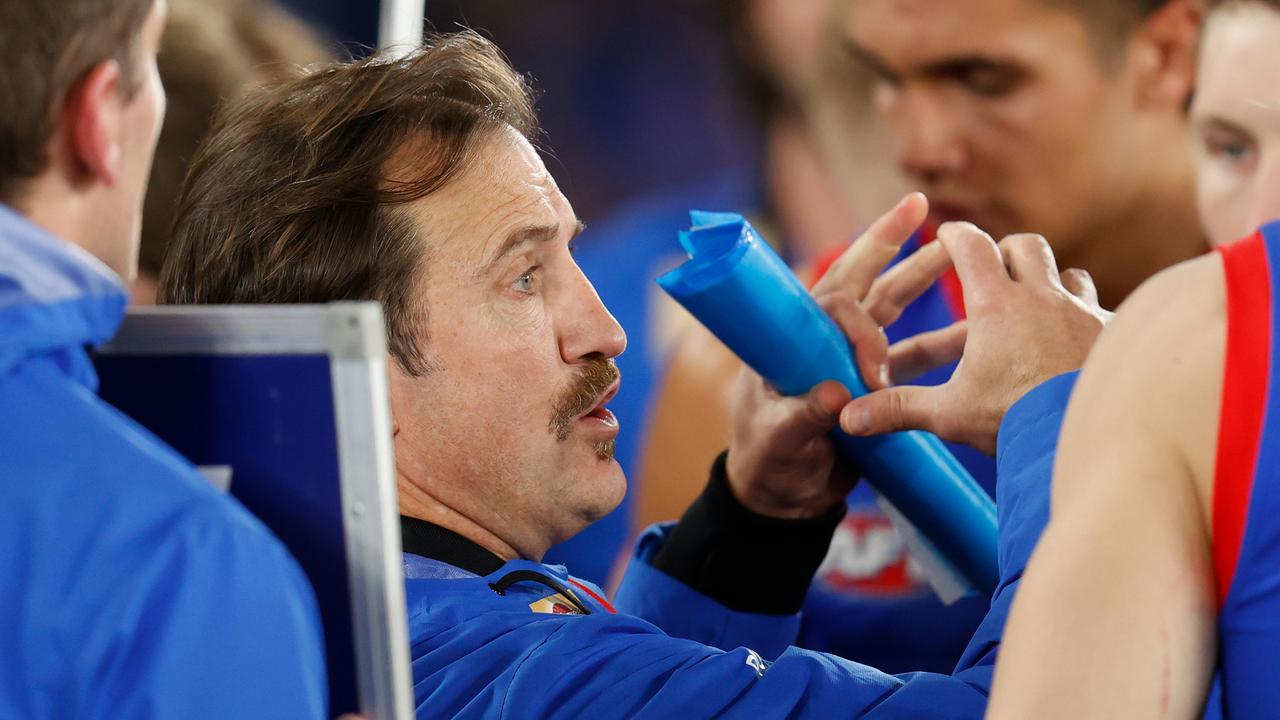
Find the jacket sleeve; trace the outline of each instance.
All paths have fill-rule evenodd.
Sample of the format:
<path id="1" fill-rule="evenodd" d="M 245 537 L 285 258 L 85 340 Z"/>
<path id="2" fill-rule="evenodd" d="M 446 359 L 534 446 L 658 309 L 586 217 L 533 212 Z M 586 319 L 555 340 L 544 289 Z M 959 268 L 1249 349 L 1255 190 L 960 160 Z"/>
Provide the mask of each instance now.
<path id="1" fill-rule="evenodd" d="M 600 613 L 587 616 L 551 616 L 522 621 L 486 614 L 461 623 L 411 618 L 411 631 L 415 639 L 413 667 L 420 717 L 529 718 L 566 718 L 601 717 L 676 718 L 747 717 L 757 720 L 769 718 L 981 718 L 986 705 L 986 688 L 947 676 L 921 674 L 897 677 L 837 657 L 791 647 L 770 663 L 745 646 L 726 651 L 690 640 L 672 637 L 636 617 Z"/>
<path id="2" fill-rule="evenodd" d="M 1033 390 L 1009 411 L 1001 428 L 998 447 L 1001 580 L 988 613 L 952 675 L 921 673 L 891 676 L 843 659 L 794 648 L 778 649 L 782 643 L 793 641 L 798 616 L 753 615 L 734 612 L 654 569 L 649 563 L 667 530 L 655 527 L 644 535 L 616 599 L 619 610 L 640 617 L 674 635 L 701 641 L 693 643 L 654 633 L 608 638 L 604 645 L 619 644 L 609 652 L 599 652 L 601 664 L 624 666 L 602 674 L 626 679 L 612 691 L 622 692 L 633 684 L 646 688 L 632 704 L 618 700 L 624 708 L 674 712 L 682 708 L 701 708 L 694 716 L 719 712 L 796 717 L 981 717 L 989 690 L 1003 626 L 1023 571 L 1048 517 L 1050 481 L 1058 434 L 1076 373 L 1058 377 Z M 548 639 L 542 648 L 553 654 L 586 652 L 568 634 Z M 755 677 L 742 673 L 740 665 L 752 665 L 752 646 L 776 660 Z M 633 666 L 630 659 L 645 658 Z"/>
<path id="3" fill-rule="evenodd" d="M 169 717 L 222 719 L 236 717 L 325 718 L 328 701 L 322 638 L 313 592 L 301 570 L 283 546 L 241 508 L 218 503 L 176 516 L 172 529 L 158 535 L 148 561 L 135 569 L 136 591 L 120 597 L 117 605 L 103 613 L 111 616 L 113 634 L 122 635 L 134 651 L 117 654 L 115 641 L 105 633 L 90 640 L 98 645 L 98 657 L 108 659 L 96 696 L 104 700 L 92 716 L 118 718 Z"/>

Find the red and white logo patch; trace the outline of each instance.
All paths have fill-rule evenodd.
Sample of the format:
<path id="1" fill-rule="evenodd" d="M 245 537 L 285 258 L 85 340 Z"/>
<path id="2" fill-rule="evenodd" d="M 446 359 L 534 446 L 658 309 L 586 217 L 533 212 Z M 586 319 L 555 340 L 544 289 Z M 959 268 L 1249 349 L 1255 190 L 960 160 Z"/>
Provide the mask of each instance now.
<path id="1" fill-rule="evenodd" d="M 847 515 L 837 529 L 828 553 L 817 572 L 817 580 L 833 591 L 858 596 L 893 597 L 914 596 L 931 592 L 922 569 L 909 553 L 906 543 L 888 518 L 875 505 L 849 507 Z"/>

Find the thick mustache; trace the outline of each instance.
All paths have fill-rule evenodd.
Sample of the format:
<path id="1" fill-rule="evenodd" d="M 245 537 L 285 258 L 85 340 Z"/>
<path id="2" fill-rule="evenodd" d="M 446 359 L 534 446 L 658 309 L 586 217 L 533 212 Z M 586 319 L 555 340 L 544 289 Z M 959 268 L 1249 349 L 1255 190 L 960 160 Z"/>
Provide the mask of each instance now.
<path id="1" fill-rule="evenodd" d="M 562 395 L 555 405 L 550 425 L 551 430 L 559 442 L 567 439 L 572 423 L 581 416 L 596 406 L 603 394 L 621 377 L 614 360 L 601 356 L 590 358 L 571 387 Z"/>

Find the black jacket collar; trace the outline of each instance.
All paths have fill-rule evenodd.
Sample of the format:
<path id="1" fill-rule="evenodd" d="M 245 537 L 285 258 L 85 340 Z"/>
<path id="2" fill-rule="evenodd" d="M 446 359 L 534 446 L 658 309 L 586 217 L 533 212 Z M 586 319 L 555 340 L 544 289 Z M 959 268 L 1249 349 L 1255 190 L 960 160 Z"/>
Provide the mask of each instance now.
<path id="1" fill-rule="evenodd" d="M 423 520 L 402 515 L 400 519 L 404 552 L 439 561 L 481 576 L 487 576 L 501 568 L 506 563 L 500 557 L 472 541 L 450 530 Z"/>

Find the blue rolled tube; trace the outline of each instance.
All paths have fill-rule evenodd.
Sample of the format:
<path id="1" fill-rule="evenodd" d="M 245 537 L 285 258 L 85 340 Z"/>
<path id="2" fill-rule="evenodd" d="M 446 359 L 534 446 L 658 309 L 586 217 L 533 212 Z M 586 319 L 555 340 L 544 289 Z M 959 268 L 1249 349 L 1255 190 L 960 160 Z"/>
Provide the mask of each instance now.
<path id="1" fill-rule="evenodd" d="M 691 259 L 658 279 L 659 285 L 718 337 L 750 367 L 785 395 L 801 395 L 825 380 L 839 381 L 857 398 L 870 392 L 858 372 L 848 340 L 789 268 L 740 214 L 691 212 L 693 228 L 679 236 Z M 863 438 L 849 436 L 837 429 L 834 434 L 839 450 L 853 460 L 874 489 L 901 512 L 945 561 L 973 586 L 991 594 L 999 581 L 997 558 L 997 521 L 994 503 L 934 434 L 915 431 Z"/>

